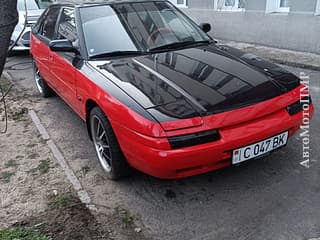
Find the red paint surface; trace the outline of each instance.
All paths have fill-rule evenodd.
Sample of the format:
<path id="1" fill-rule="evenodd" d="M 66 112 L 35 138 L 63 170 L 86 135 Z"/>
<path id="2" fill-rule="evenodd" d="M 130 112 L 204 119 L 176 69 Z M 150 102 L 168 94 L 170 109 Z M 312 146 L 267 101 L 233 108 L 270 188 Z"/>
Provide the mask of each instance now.
<path id="1" fill-rule="evenodd" d="M 209 116 L 170 122 L 159 123 L 150 121 L 135 112 L 109 94 L 104 91 L 65 60 L 58 54 L 50 52 L 49 47 L 33 36 L 31 36 L 31 52 L 42 75 L 48 83 L 79 115 L 82 119 L 86 121 L 86 102 L 92 100 L 103 110 L 110 121 L 124 154 L 130 165 L 148 174 L 161 178 L 177 178 L 189 176 L 206 172 L 231 165 L 232 150 L 244 146 L 254 143 L 288 130 L 291 137 L 299 128 L 303 117 L 301 112 L 291 116 L 286 112 L 286 107 L 300 99 L 300 90 L 301 86 L 283 95 L 248 107 Z M 204 144 L 175 150 L 170 149 L 168 137 L 182 135 L 204 131 L 213 129 L 219 130 L 221 137 L 219 141 Z M 310 110 L 312 116 L 314 109 L 312 104 Z"/>

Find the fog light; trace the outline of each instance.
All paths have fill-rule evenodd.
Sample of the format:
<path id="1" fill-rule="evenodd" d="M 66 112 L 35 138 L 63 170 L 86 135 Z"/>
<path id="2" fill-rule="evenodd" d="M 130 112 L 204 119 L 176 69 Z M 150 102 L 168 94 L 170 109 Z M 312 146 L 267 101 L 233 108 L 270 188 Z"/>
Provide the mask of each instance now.
<path id="1" fill-rule="evenodd" d="M 288 112 L 291 116 L 296 114 L 302 111 L 303 109 L 303 104 L 307 103 L 308 105 L 312 104 L 312 100 L 310 95 L 309 97 L 305 97 L 298 101 L 288 106 L 287 109 Z"/>
<path id="2" fill-rule="evenodd" d="M 221 138 L 219 132 L 216 130 L 211 130 L 209 131 L 203 132 L 185 135 L 180 136 L 170 137 L 168 139 L 172 149 L 176 149 L 180 148 L 193 146 L 202 144 L 219 140 Z"/>

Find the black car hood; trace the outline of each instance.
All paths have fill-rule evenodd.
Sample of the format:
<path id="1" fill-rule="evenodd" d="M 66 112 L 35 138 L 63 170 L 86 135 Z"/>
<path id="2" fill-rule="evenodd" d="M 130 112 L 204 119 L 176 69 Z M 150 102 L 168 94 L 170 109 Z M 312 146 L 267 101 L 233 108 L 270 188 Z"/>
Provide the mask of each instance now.
<path id="1" fill-rule="evenodd" d="M 276 65 L 270 63 L 256 56 L 230 47 L 212 44 L 207 46 L 167 52 L 130 58 L 122 58 L 105 61 L 90 61 L 90 64 L 134 99 L 159 122 L 203 116 L 226 111 L 250 105 L 273 98 L 289 91 L 299 86 L 300 82 L 299 78 Z"/>

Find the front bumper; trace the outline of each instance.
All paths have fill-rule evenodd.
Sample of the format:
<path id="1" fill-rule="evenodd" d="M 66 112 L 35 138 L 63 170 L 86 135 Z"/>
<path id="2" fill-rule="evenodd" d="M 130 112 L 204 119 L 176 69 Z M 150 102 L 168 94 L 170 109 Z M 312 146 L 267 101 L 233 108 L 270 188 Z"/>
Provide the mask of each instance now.
<path id="1" fill-rule="evenodd" d="M 306 116 L 304 111 L 297 112 L 289 114 L 288 107 L 296 103 L 306 91 L 304 85 L 301 85 L 295 89 L 278 97 L 250 106 L 226 112 L 203 117 L 202 120 L 202 125 L 190 128 L 178 129 L 180 122 L 168 122 L 178 130 L 165 131 L 166 138 L 163 134 L 156 137 L 150 132 L 149 136 L 137 132 L 122 125 L 117 121 L 110 120 L 122 150 L 130 165 L 141 171 L 156 177 L 168 179 L 173 178 L 180 178 L 199 174 L 211 171 L 232 165 L 232 154 L 233 150 L 252 144 L 276 135 L 283 132 L 288 131 L 290 138 L 299 129 L 303 121 Z M 220 135 L 220 139 L 215 141 L 198 145 L 176 149 L 172 149 L 168 140 L 169 137 L 178 136 L 199 132 L 209 131 L 207 130 L 218 130 Z M 312 118 L 314 111 L 314 106 L 310 103 L 307 117 Z"/>
<path id="2" fill-rule="evenodd" d="M 248 145 L 273 136 L 285 131 L 289 131 L 289 137 L 293 135 L 300 127 L 303 116 L 302 111 L 290 117 L 287 111 L 284 109 L 265 117 L 238 125 L 221 129 L 219 131 L 221 135 L 221 139 L 217 141 L 200 145 L 173 150 L 162 150 L 151 147 L 139 140 L 136 134 L 114 123 L 115 131 L 123 151 L 128 161 L 133 167 L 153 176 L 166 179 L 179 178 L 195 175 L 211 171 L 231 165 L 232 150 Z M 314 111 L 313 105 L 310 105 L 310 113 Z M 159 139 L 154 139 L 154 141 L 159 141 Z"/>

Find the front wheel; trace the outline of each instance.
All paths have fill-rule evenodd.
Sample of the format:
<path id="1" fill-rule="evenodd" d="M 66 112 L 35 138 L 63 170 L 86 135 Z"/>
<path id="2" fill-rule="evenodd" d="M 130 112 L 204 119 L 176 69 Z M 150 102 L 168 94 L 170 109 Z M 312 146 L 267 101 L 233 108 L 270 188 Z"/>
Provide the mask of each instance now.
<path id="1" fill-rule="evenodd" d="M 98 158 L 100 164 L 109 179 L 115 180 L 128 175 L 131 169 L 126 160 L 123 154 L 109 121 L 103 112 L 99 107 L 94 107 L 90 113 L 90 129 L 96 154 Z"/>
<path id="2" fill-rule="evenodd" d="M 53 90 L 50 88 L 42 77 L 38 68 L 34 60 L 32 60 L 33 70 L 34 80 L 37 88 L 42 97 L 49 97 L 53 95 Z"/>

